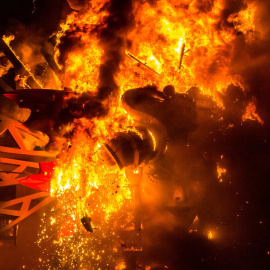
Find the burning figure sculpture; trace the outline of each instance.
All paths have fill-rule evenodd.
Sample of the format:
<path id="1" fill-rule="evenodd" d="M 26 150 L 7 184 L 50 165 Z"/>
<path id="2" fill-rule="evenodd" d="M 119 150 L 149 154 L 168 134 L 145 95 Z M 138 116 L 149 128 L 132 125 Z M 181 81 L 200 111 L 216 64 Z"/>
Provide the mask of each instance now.
<path id="1" fill-rule="evenodd" d="M 155 87 L 151 87 L 128 90 L 122 97 L 122 104 L 127 113 L 133 117 L 135 121 L 135 127 L 139 133 L 120 133 L 108 143 L 105 146 L 107 156 L 106 160 L 112 165 L 116 163 L 120 169 L 133 165 L 134 169 L 143 163 L 153 163 L 161 158 L 166 151 L 167 143 L 174 140 L 185 140 L 189 132 L 195 128 L 196 112 L 196 108 L 195 104 L 187 95 L 179 94 L 175 94 L 174 87 L 169 85 L 164 88 L 163 92 L 158 91 Z"/>
<path id="2" fill-rule="evenodd" d="M 186 169 L 191 164 L 188 164 L 192 155 L 186 145 L 188 136 L 196 127 L 197 107 L 189 94 L 176 94 L 173 86 L 169 85 L 164 88 L 162 92 L 153 87 L 139 88 L 126 91 L 122 97 L 122 104 L 127 113 L 133 117 L 137 132 L 117 133 L 114 138 L 104 145 L 102 153 L 102 157 L 105 162 L 112 166 L 118 166 L 120 170 L 124 168 L 132 186 L 137 186 L 142 197 L 142 203 L 147 203 L 144 205 L 154 205 L 162 211 L 170 216 L 178 218 L 181 217 L 181 222 L 184 227 L 188 227 L 194 219 L 195 215 L 194 203 L 199 199 L 200 195 L 191 193 L 197 193 L 192 180 L 189 174 L 192 169 Z M 189 197 L 195 195 L 196 199 L 192 198 L 191 202 Z M 153 211 L 151 215 L 160 211 Z M 154 187 L 151 183 L 157 183 Z"/>

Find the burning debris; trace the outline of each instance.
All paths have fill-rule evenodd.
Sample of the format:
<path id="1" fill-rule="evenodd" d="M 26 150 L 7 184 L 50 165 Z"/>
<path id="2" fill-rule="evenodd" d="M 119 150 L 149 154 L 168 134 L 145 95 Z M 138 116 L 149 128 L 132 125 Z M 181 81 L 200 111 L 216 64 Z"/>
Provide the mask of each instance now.
<path id="1" fill-rule="evenodd" d="M 148 67 L 147 63 L 139 59 L 135 56 L 130 53 L 131 52 L 126 51 L 126 54 L 140 63 L 146 67 L 150 70 L 159 75 L 161 74 L 155 70 L 149 66 Z"/>
<path id="2" fill-rule="evenodd" d="M 87 232 L 92 232 L 94 231 L 91 223 L 92 219 L 90 217 L 86 216 L 84 216 L 81 220 L 82 223 Z"/>

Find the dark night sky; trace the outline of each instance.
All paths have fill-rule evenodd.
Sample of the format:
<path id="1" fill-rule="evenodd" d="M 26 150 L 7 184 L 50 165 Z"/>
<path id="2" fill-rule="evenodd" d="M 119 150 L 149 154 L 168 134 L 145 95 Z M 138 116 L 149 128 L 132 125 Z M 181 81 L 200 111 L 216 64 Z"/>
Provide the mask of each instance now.
<path id="1" fill-rule="evenodd" d="M 19 34 L 21 28 L 18 26 L 24 27 L 36 32 L 43 33 L 49 35 L 56 30 L 60 20 L 65 18 L 65 14 L 71 11 L 66 1 L 62 0 L 49 1 L 47 0 L 36 0 L 38 1 L 26 0 L 21 1 L 19 0 L 13 0 L 9 1 L 1 0 L 0 2 L 1 12 L 0 26 L 1 32 L 6 34 L 7 30 L 13 33 Z M 44 24 L 46 21 L 46 27 Z"/>
<path id="2" fill-rule="evenodd" d="M 144 261 L 149 264 L 154 261 L 163 265 L 168 265 L 169 269 L 226 269 L 265 270 L 270 268 L 270 257 L 267 253 L 270 249 L 270 216 L 269 212 L 270 204 L 270 154 L 269 149 L 270 129 L 269 125 L 270 93 L 270 3 L 262 1 L 252 1 L 260 5 L 260 32 L 255 43 L 251 45 L 246 44 L 240 33 L 234 42 L 234 52 L 232 64 L 232 73 L 241 74 L 250 89 L 244 94 L 237 87 L 229 87 L 222 97 L 226 109 L 220 113 L 224 120 L 223 125 L 235 124 L 233 128 L 225 129 L 214 123 L 211 127 L 212 133 L 197 146 L 200 152 L 207 152 L 204 162 L 207 166 L 207 172 L 212 178 L 216 178 L 216 163 L 221 155 L 225 156 L 221 163 L 227 170 L 222 185 L 217 181 L 207 182 L 207 191 L 199 208 L 200 224 L 200 229 L 214 228 L 220 233 L 220 238 L 209 241 L 204 235 L 184 233 L 180 226 L 172 229 L 167 229 L 151 223 L 151 227 L 145 227 L 146 240 Z M 0 33 L 5 34 L 10 32 L 22 39 L 27 30 L 33 37 L 36 32 L 40 43 L 47 39 L 56 30 L 60 22 L 70 10 L 65 0 L 36 0 L 35 8 L 31 0 L 0 0 Z M 252 96 L 256 99 L 257 111 L 263 120 L 264 126 L 250 119 L 241 124 L 241 115 L 247 100 L 251 100 Z M 225 24 L 229 14 L 242 8 L 243 1 L 226 1 L 226 7 L 220 20 L 221 24 Z M 34 224 L 38 224 L 39 215 L 37 214 L 24 222 L 31 224 L 30 220 L 32 219 Z M 0 265 L 1 270 L 19 269 Z M 22 254 L 18 253 L 16 257 L 19 265 Z M 19 240 L 23 242 L 31 241 L 31 239 Z M 37 252 L 31 242 L 30 247 Z M 36 233 L 36 227 L 32 230 Z M 10 263 L 5 260 L 6 265 Z"/>

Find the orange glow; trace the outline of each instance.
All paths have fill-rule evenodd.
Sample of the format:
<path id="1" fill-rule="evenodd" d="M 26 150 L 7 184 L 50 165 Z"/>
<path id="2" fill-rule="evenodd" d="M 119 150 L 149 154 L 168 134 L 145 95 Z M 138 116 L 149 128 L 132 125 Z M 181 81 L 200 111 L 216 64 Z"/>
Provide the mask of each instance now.
<path id="1" fill-rule="evenodd" d="M 68 218 L 62 225 L 62 226 L 57 236 L 57 240 L 58 239 L 65 237 L 72 236 L 76 227 L 76 224 L 73 218 Z"/>
<path id="2" fill-rule="evenodd" d="M 222 176 L 225 175 L 227 170 L 224 168 L 223 168 L 219 165 L 217 165 L 217 170 L 219 182 L 222 182 L 223 181 Z"/>
<path id="3" fill-rule="evenodd" d="M 116 266 L 115 269 L 116 270 L 122 270 L 126 269 L 126 266 L 125 262 L 122 262 Z"/>

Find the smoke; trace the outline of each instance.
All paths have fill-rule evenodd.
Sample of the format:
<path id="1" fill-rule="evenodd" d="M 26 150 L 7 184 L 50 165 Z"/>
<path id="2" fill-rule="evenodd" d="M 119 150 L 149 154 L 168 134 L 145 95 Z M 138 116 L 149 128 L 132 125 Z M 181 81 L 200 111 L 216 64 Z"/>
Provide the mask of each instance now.
<path id="1" fill-rule="evenodd" d="M 100 47 L 103 52 L 101 59 L 101 63 L 99 66 L 99 73 L 98 78 L 93 78 L 98 81 L 96 97 L 90 94 L 83 94 L 79 97 L 68 100 L 67 105 L 61 114 L 62 116 L 69 114 L 69 116 L 63 118 L 65 122 L 72 121 L 72 114 L 74 118 L 87 117 L 89 118 L 105 116 L 109 111 L 111 105 L 119 96 L 119 88 L 115 79 L 121 63 L 122 63 L 124 56 L 124 52 L 128 42 L 127 37 L 126 38 L 128 31 L 134 26 L 134 16 L 132 12 L 132 1 L 127 1 L 115 0 L 107 3 L 102 7 L 100 11 L 107 11 L 108 13 L 103 22 L 89 29 L 76 24 L 61 38 L 61 42 L 59 46 L 60 52 L 59 62 L 64 66 L 70 52 L 71 51 L 82 50 L 87 44 L 81 38 L 82 35 L 88 35 L 89 37 L 96 36 Z M 86 103 L 92 106 L 85 106 Z"/>
<path id="2" fill-rule="evenodd" d="M 247 6 L 245 1 L 241 0 L 236 1 L 232 0 L 228 0 L 230 1 L 224 1 L 224 7 L 221 13 L 219 27 L 233 27 L 233 24 L 229 22 L 228 21 L 228 17 L 229 19 L 230 15 L 237 13 L 242 10 L 244 10 Z"/>
<path id="3" fill-rule="evenodd" d="M 100 66 L 99 84 L 98 91 L 98 97 L 102 100 L 108 98 L 111 93 L 114 97 L 118 97 L 118 87 L 114 77 L 119 70 L 119 64 L 123 61 L 125 48 L 127 47 L 127 34 L 134 24 L 134 16 L 132 12 L 132 0 L 112 0 L 109 5 L 108 9 L 109 15 L 105 22 L 107 26 L 105 29 L 103 29 L 100 35 L 100 46 L 104 49 L 103 62 Z"/>
<path id="4" fill-rule="evenodd" d="M 270 26 L 269 17 L 270 9 L 269 4 L 258 0 L 255 20 L 256 22 L 255 35 L 256 37 L 254 42 L 250 44 L 245 41 L 243 35 L 240 35 L 235 41 L 232 62 L 231 72 L 235 74 L 241 74 L 247 87 L 247 95 L 256 97 L 257 103 L 257 109 L 259 113 L 266 120 L 266 126 L 269 119 L 269 109 L 268 102 L 270 97 L 268 89 L 269 81 L 269 76 L 268 76 L 270 67 L 269 54 L 270 41 L 269 38 L 269 24 Z"/>
<path id="5" fill-rule="evenodd" d="M 86 118 L 91 119 L 96 117 L 98 118 L 103 116 L 107 114 L 108 112 L 101 102 L 90 94 L 86 92 L 80 95 L 74 96 L 68 99 L 65 103 L 64 107 L 60 112 L 57 120 L 55 126 L 57 128 L 61 127 L 62 125 L 66 125 L 74 122 L 74 119 Z"/>

